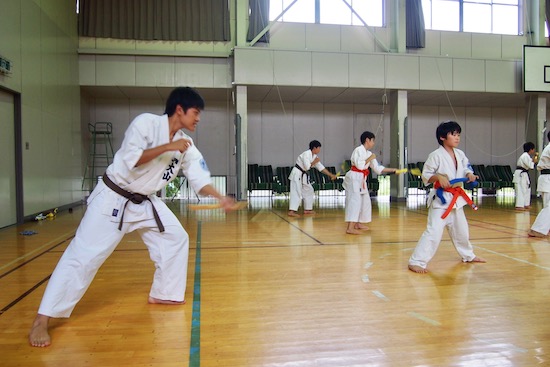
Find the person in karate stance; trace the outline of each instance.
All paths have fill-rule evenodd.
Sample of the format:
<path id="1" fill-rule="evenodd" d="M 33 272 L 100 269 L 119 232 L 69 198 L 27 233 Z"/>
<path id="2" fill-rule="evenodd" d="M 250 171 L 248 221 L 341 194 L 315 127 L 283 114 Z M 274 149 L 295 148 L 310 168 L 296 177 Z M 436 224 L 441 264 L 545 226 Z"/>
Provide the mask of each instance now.
<path id="1" fill-rule="evenodd" d="M 51 344 L 48 325 L 50 318 L 68 318 L 90 285 L 99 268 L 115 249 L 126 233 L 137 231 L 147 247 L 156 268 L 148 300 L 152 304 L 180 305 L 185 303 L 185 294 L 189 246 L 188 235 L 178 219 L 161 199 L 155 194 L 175 178 L 180 168 L 195 191 L 202 195 L 215 197 L 226 211 L 233 209 L 234 200 L 221 195 L 211 184 L 211 177 L 202 155 L 193 143 L 192 139 L 180 129 L 185 129 L 193 132 L 200 120 L 200 114 L 204 107 L 204 100 L 193 88 L 180 87 L 173 90 L 167 100 L 164 115 L 156 115 L 147 113 L 137 116 L 128 127 L 120 149 L 115 155 L 112 163 L 88 198 L 86 211 L 73 239 L 59 261 L 49 281 L 37 314 L 29 334 L 29 341 L 32 346 L 45 347 Z"/>
<path id="2" fill-rule="evenodd" d="M 408 269 L 417 273 L 427 273 L 427 264 L 434 256 L 439 246 L 443 233 L 446 226 L 452 242 L 463 262 L 468 263 L 486 263 L 485 259 L 478 257 L 474 254 L 473 247 L 469 240 L 469 229 L 463 207 L 467 204 L 470 199 L 466 200 L 467 195 L 461 187 L 451 187 L 450 180 L 467 178 L 467 182 L 475 182 L 477 178 L 472 169 L 468 159 L 462 150 L 457 149 L 460 142 L 461 126 L 455 120 L 440 123 L 436 130 L 436 137 L 440 147 L 429 155 L 423 167 L 422 174 L 422 179 L 425 185 L 435 184 L 428 196 L 428 204 L 429 210 L 427 227 L 418 242 L 414 251 L 409 260 Z M 443 191 L 444 202 L 436 194 L 436 190 L 440 187 Z"/>
<path id="3" fill-rule="evenodd" d="M 319 171 L 334 180 L 336 179 L 336 175 L 332 173 L 323 166 L 318 155 L 321 149 L 321 142 L 314 140 L 309 143 L 309 149 L 298 156 L 295 164 L 289 176 L 290 186 L 289 209 L 288 216 L 295 217 L 301 216 L 297 212 L 303 198 L 304 206 L 304 214 L 316 214 L 313 210 L 314 190 L 309 179 L 309 171 L 311 167 L 315 167 Z"/>
<path id="4" fill-rule="evenodd" d="M 523 145 L 524 153 L 518 158 L 516 170 L 514 171 L 513 182 L 515 186 L 515 192 L 516 196 L 515 205 L 515 210 L 527 210 L 530 208 L 531 196 L 531 189 L 529 173 L 529 169 L 534 169 L 538 161 L 538 158 L 535 154 L 535 145 L 531 142 L 527 142 Z"/>
<path id="5" fill-rule="evenodd" d="M 376 155 L 370 151 L 375 146 L 375 136 L 372 132 L 366 131 L 361 134 L 360 139 L 361 145 L 355 148 L 351 156 L 351 169 L 346 173 L 343 184 L 346 196 L 345 201 L 345 220 L 347 224 L 346 234 L 361 234 L 361 230 L 365 230 L 370 229 L 364 224 L 372 222 L 372 209 L 371 200 L 367 184 L 367 178 L 371 169 L 378 174 L 387 173 L 395 173 L 397 169 L 393 168 L 387 168 L 379 164 L 376 159 Z"/>
<path id="6" fill-rule="evenodd" d="M 543 208 L 537 216 L 528 233 L 528 237 L 538 237 L 542 238 L 547 237 L 550 230 L 550 130 L 547 135 L 549 142 L 543 150 L 537 165 L 537 170 L 539 171 L 540 175 L 537 182 L 537 192 L 542 194 Z"/>

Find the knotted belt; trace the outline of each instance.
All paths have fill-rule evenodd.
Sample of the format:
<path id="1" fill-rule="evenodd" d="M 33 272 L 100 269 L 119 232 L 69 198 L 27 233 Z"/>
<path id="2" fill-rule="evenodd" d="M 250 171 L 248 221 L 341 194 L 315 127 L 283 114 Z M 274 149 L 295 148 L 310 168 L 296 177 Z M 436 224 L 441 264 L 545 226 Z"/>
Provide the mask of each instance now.
<path id="1" fill-rule="evenodd" d="M 302 182 L 303 180 L 303 176 L 306 175 L 307 181 L 308 184 L 309 182 L 309 173 L 303 169 L 297 164 L 295 164 L 295 167 L 299 169 L 302 173 Z"/>
<path id="2" fill-rule="evenodd" d="M 522 172 L 519 174 L 528 173 L 528 169 L 523 168 L 523 167 L 518 166 L 517 165 L 516 170 L 520 170 Z M 528 186 L 530 189 L 531 185 L 529 184 L 531 184 L 529 175 L 527 175 L 528 181 Z"/>
<path id="3" fill-rule="evenodd" d="M 158 227 L 160 232 L 164 232 L 165 229 L 161 221 L 157 211 L 154 205 L 148 196 L 143 194 L 133 193 L 127 191 L 121 188 L 112 181 L 105 173 L 102 178 L 107 187 L 108 187 L 114 191 L 118 194 L 128 199 L 125 203 L 122 212 L 121 217 L 118 228 L 120 230 L 122 229 L 124 213 L 129 201 L 135 204 L 140 204 L 145 201 L 151 202 L 154 218 Z"/>
<path id="4" fill-rule="evenodd" d="M 473 210 L 478 210 L 477 206 L 473 202 L 472 200 L 467 194 L 462 187 L 458 186 L 446 188 L 441 187 L 439 181 L 436 181 L 433 188 L 437 190 L 437 196 L 439 197 L 443 204 L 446 204 L 446 200 L 445 200 L 443 195 L 443 191 L 450 192 L 453 196 L 451 202 L 441 218 L 444 219 L 449 215 L 459 197 L 463 197 Z M 464 182 L 468 179 L 455 179 L 450 181 L 451 184 L 455 184 L 459 182 Z"/>
<path id="5" fill-rule="evenodd" d="M 351 168 L 352 171 L 356 172 L 363 173 L 363 189 L 365 189 L 367 188 L 366 183 L 367 178 L 370 172 L 370 171 L 368 168 L 363 170 L 358 169 L 357 167 L 352 165 Z"/>

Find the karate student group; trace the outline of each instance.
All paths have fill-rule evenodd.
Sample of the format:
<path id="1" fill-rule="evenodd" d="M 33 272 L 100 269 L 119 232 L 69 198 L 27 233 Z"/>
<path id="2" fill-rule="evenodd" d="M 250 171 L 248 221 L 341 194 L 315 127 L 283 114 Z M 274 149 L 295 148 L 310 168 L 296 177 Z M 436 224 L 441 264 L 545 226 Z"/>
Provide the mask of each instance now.
<path id="1" fill-rule="evenodd" d="M 212 186 L 210 173 L 202 155 L 188 135 L 182 129 L 194 132 L 205 104 L 198 92 L 190 87 L 177 87 L 167 98 L 164 115 L 145 113 L 138 116 L 130 123 L 120 148 L 105 173 L 88 198 L 86 211 L 73 239 L 61 257 L 50 278 L 29 334 L 29 343 L 36 347 L 48 347 L 51 343 L 49 324 L 51 318 L 68 318 L 90 285 L 99 268 L 113 252 L 126 233 L 137 231 L 149 251 L 155 270 L 148 300 L 150 304 L 180 305 L 185 303 L 185 295 L 190 238 L 178 219 L 156 193 L 171 182 L 181 169 L 193 189 L 201 195 L 214 197 L 226 212 L 237 209 L 234 199 L 222 195 Z M 426 273 L 428 263 L 435 254 L 446 226 L 454 246 L 465 263 L 481 263 L 486 261 L 475 255 L 469 239 L 469 230 L 463 207 L 472 202 L 457 182 L 467 185 L 477 179 L 464 153 L 457 148 L 460 142 L 461 127 L 457 122 L 449 121 L 440 124 L 435 132 L 440 147 L 428 155 L 422 171 L 422 179 L 425 184 L 434 184 L 428 198 L 429 213 L 426 228 L 409 260 L 408 268 L 415 273 Z M 375 134 L 367 131 L 360 136 L 361 144 L 352 151 L 351 168 L 344 176 L 346 233 L 353 235 L 364 233 L 372 219 L 371 201 L 366 181 L 370 169 L 377 173 L 397 173 L 398 169 L 385 167 L 377 162 L 375 154 L 370 151 L 375 146 Z M 314 139 L 307 150 L 299 155 L 290 175 L 289 217 L 299 217 L 298 210 L 303 200 L 303 215 L 313 215 L 314 192 L 307 173 L 312 166 L 332 179 L 338 178 L 323 166 L 318 156 L 322 144 Z M 542 192 L 544 207 L 529 232 L 529 236 L 546 237 L 550 228 L 550 143 L 542 153 L 537 167 L 541 172 L 538 190 Z M 518 161 L 518 168 L 515 173 L 516 190 L 523 189 L 520 202 L 515 205 L 526 209 L 529 205 L 525 172 L 537 163 L 531 158 L 535 149 L 530 145 Z"/>

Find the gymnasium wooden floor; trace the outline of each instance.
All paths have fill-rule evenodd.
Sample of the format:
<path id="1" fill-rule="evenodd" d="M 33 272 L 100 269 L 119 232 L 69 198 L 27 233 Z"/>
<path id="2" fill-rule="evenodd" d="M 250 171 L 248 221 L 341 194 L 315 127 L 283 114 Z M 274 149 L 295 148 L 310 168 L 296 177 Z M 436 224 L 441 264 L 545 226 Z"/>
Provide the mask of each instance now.
<path id="1" fill-rule="evenodd" d="M 286 199 L 251 198 L 248 209 L 226 215 L 218 210 L 189 212 L 186 200 L 170 203 L 190 235 L 191 243 L 186 306 L 151 305 L 146 302 L 154 268 L 138 235 L 128 234 L 100 271 L 71 318 L 51 322 L 52 346 L 43 349 L 28 346 L 27 334 L 51 272 L 74 233 L 86 207 L 59 213 L 55 219 L 0 229 L 0 366 L 271 366 L 526 366 L 549 365 L 550 337 L 549 297 L 550 279 L 550 241 L 528 238 L 526 233 L 541 207 L 536 199 L 530 212 L 515 212 L 512 197 L 484 196 L 477 200 L 480 210 L 465 209 L 476 254 L 489 260 L 486 264 L 462 264 L 446 234 L 426 276 L 407 271 L 407 261 L 426 224 L 427 210 L 423 207 L 424 196 L 411 196 L 407 202 L 389 202 L 388 197 L 373 198 L 373 219 L 371 230 L 360 236 L 346 235 L 343 214 L 343 197 L 324 197 L 317 200 L 315 217 L 288 218 Z M 26 230 L 38 232 L 31 236 L 19 234 Z"/>

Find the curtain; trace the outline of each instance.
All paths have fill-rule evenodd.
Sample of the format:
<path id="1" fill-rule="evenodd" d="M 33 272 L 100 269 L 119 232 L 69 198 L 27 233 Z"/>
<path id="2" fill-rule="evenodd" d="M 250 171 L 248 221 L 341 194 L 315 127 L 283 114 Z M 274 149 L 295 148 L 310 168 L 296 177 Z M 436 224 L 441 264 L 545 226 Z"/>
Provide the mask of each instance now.
<path id="1" fill-rule="evenodd" d="M 545 4 L 546 8 L 545 10 L 546 14 L 546 25 L 548 30 L 549 36 L 549 42 L 550 40 L 550 0 L 546 0 Z"/>
<path id="2" fill-rule="evenodd" d="M 148 40 L 187 41 L 230 41 L 228 0 L 79 0 L 78 22 L 79 36 L 105 38 Z"/>
<path id="3" fill-rule="evenodd" d="M 425 48 L 425 28 L 424 19 L 421 0 L 406 0 L 406 48 Z"/>
<path id="4" fill-rule="evenodd" d="M 249 19 L 249 27 L 247 37 L 248 42 L 252 41 L 269 23 L 269 14 L 270 0 L 249 0 L 249 8 L 250 12 Z M 269 30 L 258 40 L 261 42 L 269 42 Z"/>

